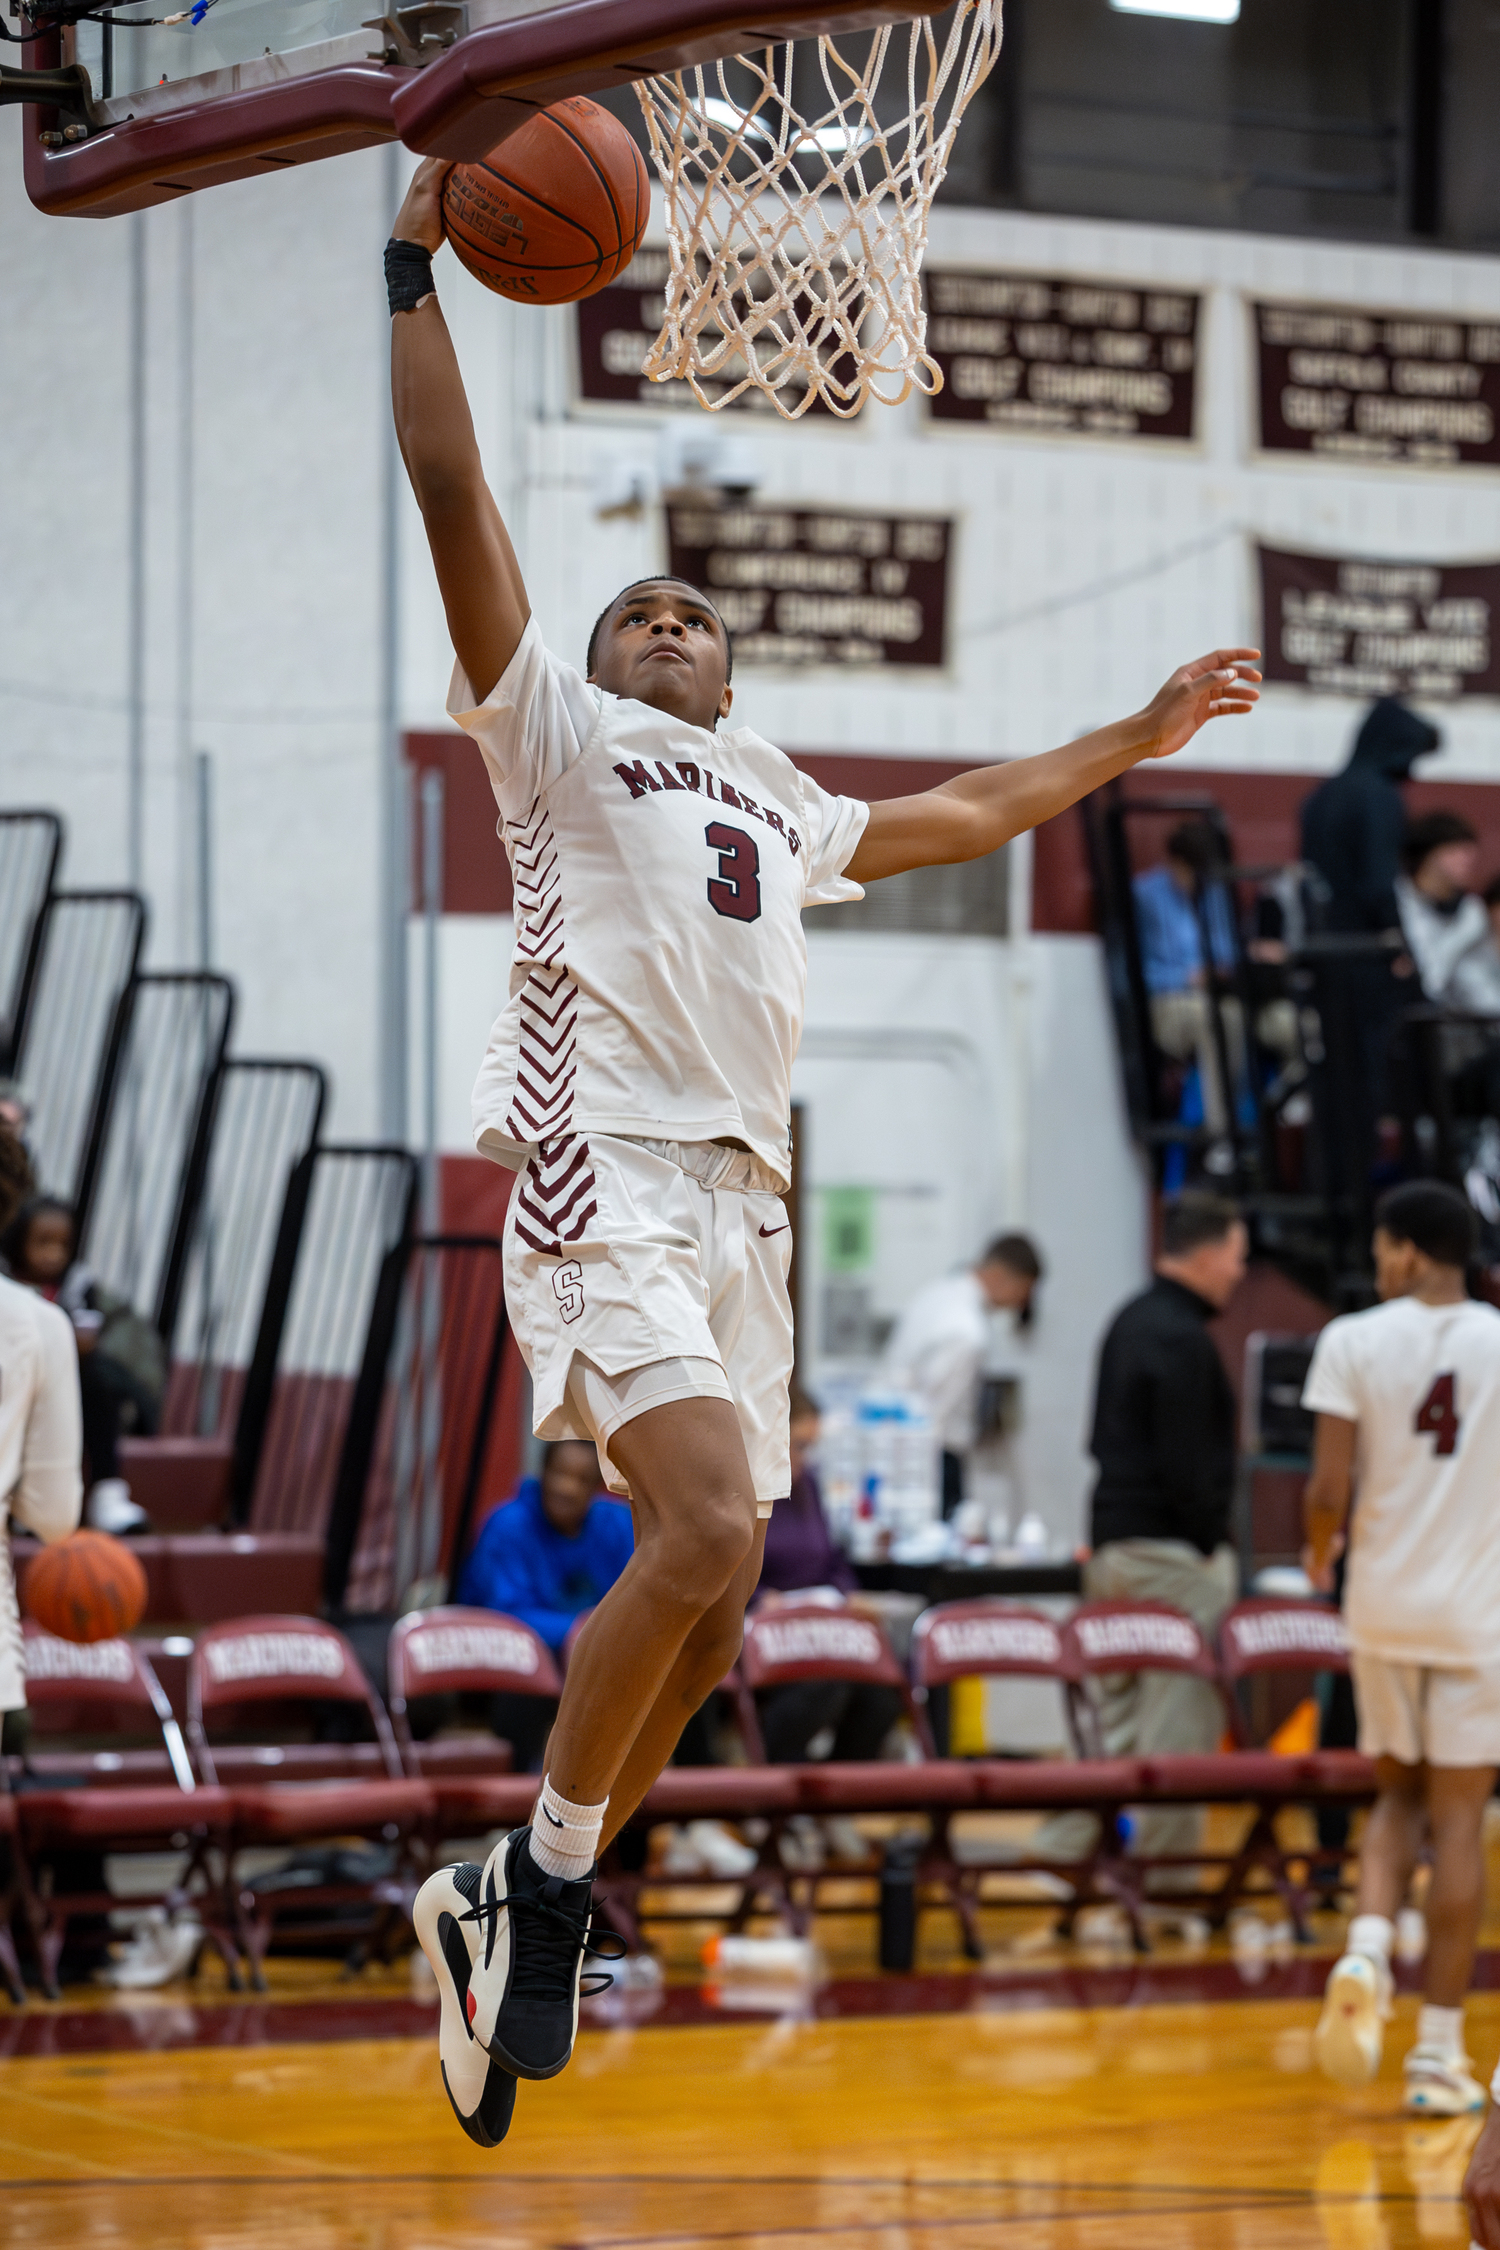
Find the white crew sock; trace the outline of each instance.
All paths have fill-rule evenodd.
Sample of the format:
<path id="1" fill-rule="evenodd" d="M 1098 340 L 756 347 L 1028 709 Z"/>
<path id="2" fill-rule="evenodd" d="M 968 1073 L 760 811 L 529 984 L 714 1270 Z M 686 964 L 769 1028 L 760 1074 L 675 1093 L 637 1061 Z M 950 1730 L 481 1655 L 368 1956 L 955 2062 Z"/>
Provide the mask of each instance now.
<path id="1" fill-rule="evenodd" d="M 532 1860 L 545 1874 L 575 1881 L 589 1875 L 594 1867 L 608 1798 L 596 1805 L 579 1805 L 563 1798 L 552 1789 L 549 1778 L 544 1778 L 542 1793 L 533 1818 L 529 1846 Z"/>
<path id="2" fill-rule="evenodd" d="M 1360 1914 L 1351 1919 L 1346 1939 L 1346 1951 L 1365 1955 L 1389 1965 L 1395 1933 L 1395 1924 L 1386 1917 L 1373 1914 Z"/>
<path id="3" fill-rule="evenodd" d="M 1449 2060 L 1461 2060 L 1465 2054 L 1463 2006 L 1451 2009 L 1424 2003 L 1419 2012 L 1416 2043 L 1420 2047 L 1436 2050 Z"/>

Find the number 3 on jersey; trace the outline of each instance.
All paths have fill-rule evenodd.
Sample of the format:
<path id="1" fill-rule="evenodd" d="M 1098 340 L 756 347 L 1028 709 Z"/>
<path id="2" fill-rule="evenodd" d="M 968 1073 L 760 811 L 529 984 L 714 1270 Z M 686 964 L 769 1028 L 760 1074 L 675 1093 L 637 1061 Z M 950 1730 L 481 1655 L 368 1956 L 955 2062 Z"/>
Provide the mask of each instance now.
<path id="1" fill-rule="evenodd" d="M 1451 1372 L 1437 1376 L 1417 1412 L 1413 1427 L 1418 1434 L 1432 1434 L 1435 1440 L 1434 1453 L 1438 1456 L 1452 1456 L 1457 1450 L 1461 1424 L 1455 1405 L 1455 1377 Z"/>
<path id="2" fill-rule="evenodd" d="M 719 855 L 718 876 L 707 879 L 708 902 L 719 915 L 749 923 L 761 914 L 760 864 L 758 845 L 740 828 L 716 821 L 706 825 L 705 840 Z"/>

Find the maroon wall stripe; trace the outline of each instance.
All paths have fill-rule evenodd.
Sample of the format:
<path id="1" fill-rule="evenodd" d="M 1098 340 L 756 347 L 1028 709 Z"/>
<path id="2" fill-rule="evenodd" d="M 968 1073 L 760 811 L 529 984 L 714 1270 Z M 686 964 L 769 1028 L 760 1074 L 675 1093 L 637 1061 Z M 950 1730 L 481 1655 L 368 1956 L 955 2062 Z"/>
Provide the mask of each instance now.
<path id="1" fill-rule="evenodd" d="M 497 809 L 482 756 L 470 736 L 455 730 L 407 733 L 404 754 L 418 770 L 436 769 L 445 780 L 445 836 L 443 912 L 451 914 L 510 914 L 513 906 L 513 889 L 507 857 L 497 833 Z M 416 902 L 421 900 L 420 829 L 413 820 L 411 895 Z"/>
<path id="2" fill-rule="evenodd" d="M 1135 797 L 1199 796 L 1214 800 L 1227 818 L 1236 858 L 1243 865 L 1287 862 L 1299 856 L 1299 809 L 1322 777 L 1304 773 L 1203 770 L 1167 762 L 1135 769 L 1126 779 L 1126 792 Z M 1093 903 L 1081 812 L 1075 807 L 1036 830 L 1032 927 L 1041 933 L 1091 932 L 1094 927 Z M 1500 790 L 1495 784 L 1412 782 L 1404 793 L 1413 817 L 1443 807 L 1464 814 L 1482 838 L 1481 881 L 1500 869 Z M 1160 825 L 1143 819 L 1135 830 L 1135 848 L 1143 865 L 1154 860 L 1173 816 L 1164 813 Z"/>
<path id="3" fill-rule="evenodd" d="M 514 896 L 506 856 L 496 833 L 496 809 L 481 756 L 469 738 L 455 731 L 408 733 L 405 752 L 415 766 L 442 770 L 446 784 L 445 913 L 508 914 Z M 1204 770 L 1172 762 L 1139 767 L 1126 780 L 1130 794 L 1143 797 L 1203 796 L 1212 799 L 1225 814 L 1241 864 L 1282 862 L 1297 857 L 1299 808 L 1320 777 L 1305 773 Z M 1036 831 L 1033 883 L 1033 928 L 1046 933 L 1086 933 L 1093 929 L 1093 902 L 1080 813 L 1075 807 Z M 973 767 L 969 761 L 795 750 L 789 753 L 797 764 L 828 790 L 874 802 L 927 789 Z M 1413 815 L 1444 807 L 1464 813 L 1483 840 L 1482 878 L 1500 870 L 1500 786 L 1484 783 L 1413 782 L 1406 794 Z M 1145 821 L 1138 831 L 1139 849 L 1151 857 L 1154 824 Z M 420 897 L 419 872 L 413 859 L 413 897 Z"/>

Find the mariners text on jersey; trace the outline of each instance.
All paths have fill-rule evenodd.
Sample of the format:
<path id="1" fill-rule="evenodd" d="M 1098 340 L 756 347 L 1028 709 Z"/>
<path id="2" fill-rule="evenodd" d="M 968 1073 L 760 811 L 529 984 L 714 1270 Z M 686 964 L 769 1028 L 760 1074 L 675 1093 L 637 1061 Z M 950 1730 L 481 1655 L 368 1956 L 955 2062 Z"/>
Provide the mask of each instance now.
<path id="1" fill-rule="evenodd" d="M 843 874 L 869 817 L 866 805 L 828 793 L 750 728 L 704 730 L 651 706 L 607 693 L 546 651 L 533 618 L 506 673 L 481 705 L 457 672 L 447 707 L 484 753 L 514 878 L 516 931 L 508 1002 L 495 1024 L 474 1094 L 474 1136 L 480 1152 L 520 1169 L 540 1146 L 592 1131 L 629 1137 L 742 1142 L 785 1184 L 789 1176 L 790 1073 L 802 1032 L 807 970 L 802 908 L 863 896 Z"/>

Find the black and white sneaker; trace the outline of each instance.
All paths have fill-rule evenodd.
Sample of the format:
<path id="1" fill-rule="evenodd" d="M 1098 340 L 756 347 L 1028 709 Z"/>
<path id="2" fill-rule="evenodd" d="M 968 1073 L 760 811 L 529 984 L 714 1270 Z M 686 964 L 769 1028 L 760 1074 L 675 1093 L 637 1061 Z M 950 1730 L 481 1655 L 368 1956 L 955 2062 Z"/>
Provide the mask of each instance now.
<path id="1" fill-rule="evenodd" d="M 530 1829 L 519 1829 L 502 1838 L 484 1867 L 480 1893 L 470 1917 L 484 1933 L 469 1978 L 469 2022 L 474 2036 L 502 2069 L 528 2079 L 547 2080 L 566 2067 L 576 2039 L 582 1963 L 585 1952 L 625 1951 L 623 1941 L 608 1932 L 603 1945 L 591 1945 L 592 1874 L 573 1881 L 547 1875 L 534 1864 L 529 1847 Z M 590 1992 L 606 1989 L 610 1977 L 590 1983 Z"/>
<path id="2" fill-rule="evenodd" d="M 500 2067 L 470 2031 L 470 1971 L 482 1941 L 472 1913 L 481 1895 L 481 1867 L 470 1862 L 440 1869 L 423 1883 L 414 1902 L 413 1919 L 418 1939 L 434 1973 L 440 1996 L 440 2063 L 444 2086 L 453 2111 L 466 2134 L 483 2148 L 498 2146 L 509 2130 L 516 2097 L 516 2076 Z"/>

